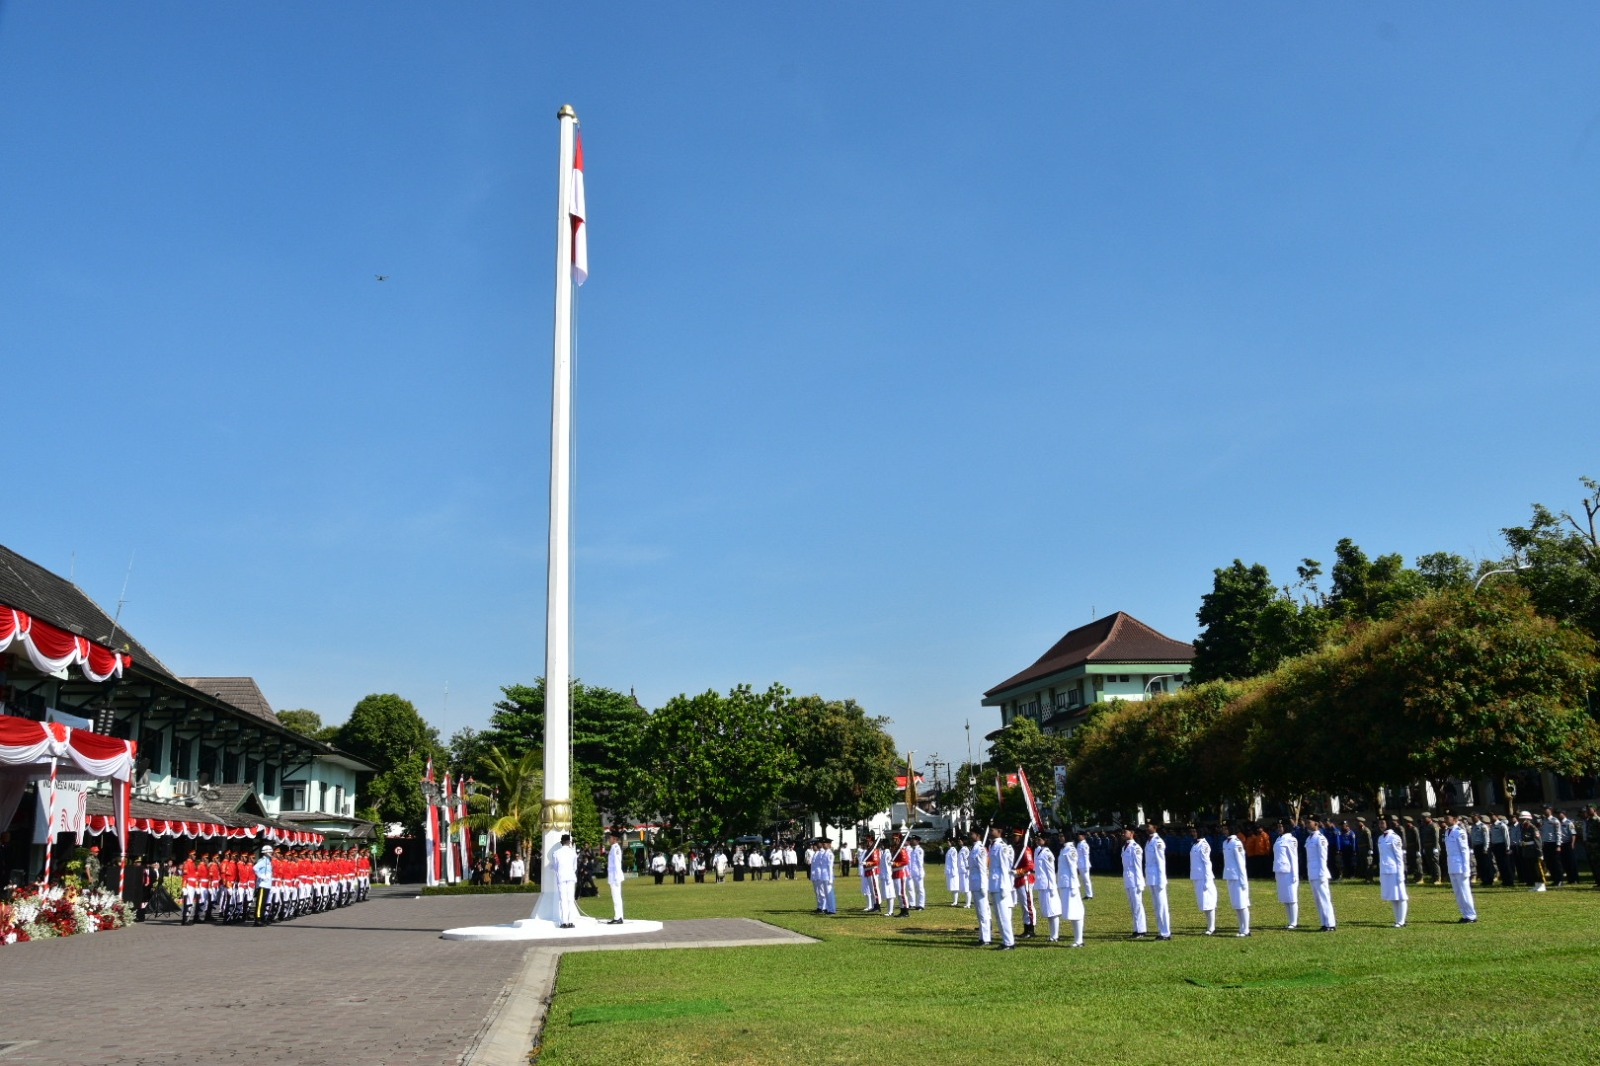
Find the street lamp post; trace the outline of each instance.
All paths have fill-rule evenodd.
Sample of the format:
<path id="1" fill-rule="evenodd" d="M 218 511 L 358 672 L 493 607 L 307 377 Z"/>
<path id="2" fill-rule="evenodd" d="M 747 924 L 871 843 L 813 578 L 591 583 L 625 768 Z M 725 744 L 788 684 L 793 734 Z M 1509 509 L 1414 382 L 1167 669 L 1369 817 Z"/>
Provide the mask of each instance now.
<path id="1" fill-rule="evenodd" d="M 1488 571 L 1478 577 L 1472 586 L 1475 593 L 1479 588 L 1489 577 L 1506 574 L 1512 574 L 1524 570 L 1531 569 L 1533 564 L 1529 562 L 1522 562 L 1514 559 L 1512 567 L 1499 568 Z"/>
<path id="2" fill-rule="evenodd" d="M 1156 682 L 1171 678 L 1176 678 L 1183 675 L 1172 673 L 1168 673 L 1154 676 L 1147 680 L 1144 687 L 1143 696 L 1147 700 L 1151 694 L 1151 688 Z"/>

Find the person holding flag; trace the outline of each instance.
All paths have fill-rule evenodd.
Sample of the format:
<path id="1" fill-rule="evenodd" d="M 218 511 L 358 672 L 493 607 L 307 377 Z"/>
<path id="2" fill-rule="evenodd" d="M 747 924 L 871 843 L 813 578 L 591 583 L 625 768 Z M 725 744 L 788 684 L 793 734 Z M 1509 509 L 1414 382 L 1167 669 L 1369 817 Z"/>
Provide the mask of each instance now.
<path id="1" fill-rule="evenodd" d="M 910 913 L 910 897 L 909 884 L 911 856 L 905 839 L 901 833 L 894 833 L 893 838 L 895 847 L 888 864 L 890 876 L 886 886 L 885 897 L 888 902 L 886 913 L 892 916 L 908 917 Z M 896 915 L 894 909 L 894 900 L 898 897 L 901 910 Z"/>
<path id="2" fill-rule="evenodd" d="M 1021 906 L 1023 922 L 1022 938 L 1032 939 L 1037 921 L 1035 898 L 1036 877 L 1035 873 L 1034 850 L 1029 843 L 1029 832 L 1025 830 L 1018 833 L 1019 843 L 1014 851 L 1013 874 L 1013 884 L 1016 898 Z"/>

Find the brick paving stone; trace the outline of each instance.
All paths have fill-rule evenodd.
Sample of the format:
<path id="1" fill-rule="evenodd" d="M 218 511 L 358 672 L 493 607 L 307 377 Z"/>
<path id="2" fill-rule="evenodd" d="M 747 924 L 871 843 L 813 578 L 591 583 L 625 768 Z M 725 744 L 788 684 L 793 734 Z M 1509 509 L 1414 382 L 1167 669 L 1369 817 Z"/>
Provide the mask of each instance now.
<path id="1" fill-rule="evenodd" d="M 438 938 L 444 928 L 505 922 L 528 916 L 537 897 L 525 894 L 415 897 L 414 891 L 374 889 L 373 898 L 361 904 L 275 926 L 181 926 L 165 918 L 114 931 L 0 948 L 0 1049 L 9 1041 L 39 1041 L 0 1055 L 0 1066 L 204 1066 L 211 1063 L 406 1066 L 457 1066 L 529 951 L 529 943 L 457 942 Z"/>

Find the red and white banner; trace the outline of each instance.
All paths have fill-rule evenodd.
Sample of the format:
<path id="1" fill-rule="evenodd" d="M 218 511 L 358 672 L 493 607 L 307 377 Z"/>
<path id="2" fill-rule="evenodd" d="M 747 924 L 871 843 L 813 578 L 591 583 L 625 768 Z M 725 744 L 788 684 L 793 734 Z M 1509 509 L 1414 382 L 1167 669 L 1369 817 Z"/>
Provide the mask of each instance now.
<path id="1" fill-rule="evenodd" d="M 268 826 L 229 826 L 207 821 L 172 819 L 139 818 L 129 818 L 128 831 L 143 832 L 156 837 L 199 839 L 237 839 L 260 840 L 288 846 L 318 846 L 326 840 L 325 834 L 310 831 L 281 829 Z M 92 834 L 109 832 L 116 828 L 115 818 L 105 815 L 88 815 L 86 821 L 86 831 Z"/>
<path id="2" fill-rule="evenodd" d="M 439 883 L 437 808 L 430 802 L 426 808 L 423 827 L 425 839 L 425 862 L 426 884 L 432 887 Z M 430 785 L 435 781 L 432 759 L 429 755 L 423 780 L 425 785 Z"/>
<path id="3" fill-rule="evenodd" d="M 46 844 L 60 833 L 74 833 L 80 845 L 86 828 L 87 806 L 87 785 L 83 782 L 59 782 L 47 790 L 42 784 L 36 811 L 33 843 Z"/>
<path id="4" fill-rule="evenodd" d="M 133 742 L 71 727 L 58 722 L 43 723 L 10 716 L 0 716 L 0 766 L 24 766 L 33 768 L 41 776 L 48 775 L 52 760 L 59 761 L 63 773 L 127 781 L 132 776 L 137 745 Z"/>
<path id="5" fill-rule="evenodd" d="M 44 673 L 53 674 L 75 664 L 79 666 L 84 676 L 95 683 L 122 676 L 124 668 L 132 663 L 132 656 L 117 652 L 32 616 L 19 609 L 0 604 L 0 652 L 7 650 L 14 642 L 21 645 L 35 668 Z"/>

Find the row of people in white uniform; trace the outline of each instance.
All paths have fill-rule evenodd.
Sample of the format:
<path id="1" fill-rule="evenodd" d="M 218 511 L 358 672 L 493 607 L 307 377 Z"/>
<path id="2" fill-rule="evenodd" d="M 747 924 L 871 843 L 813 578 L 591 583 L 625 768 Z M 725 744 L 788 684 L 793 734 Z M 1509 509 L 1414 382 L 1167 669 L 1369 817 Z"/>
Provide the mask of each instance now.
<path id="1" fill-rule="evenodd" d="M 1083 899 L 1094 898 L 1087 843 L 1063 844 L 1055 837 L 1050 848 L 1029 849 L 1025 835 L 1019 851 L 995 828 L 986 843 L 975 830 L 965 845 L 948 849 L 944 866 L 953 906 L 976 904 L 980 944 L 990 944 L 993 924 L 999 924 L 1003 948 L 1015 944 L 1011 910 L 1022 901 L 1025 915 L 1033 913 L 1028 897 L 1037 892 L 1039 914 L 1049 920 L 1050 941 L 1059 941 L 1059 920 L 1064 917 L 1072 924 L 1074 948 L 1083 943 Z M 1304 878 L 1299 855 L 1300 842 L 1282 821 L 1272 850 L 1276 900 L 1285 908 L 1286 929 L 1299 928 L 1300 881 L 1309 883 L 1321 932 L 1333 932 L 1338 926 L 1330 887 L 1333 857 L 1326 836 L 1319 831 L 1307 835 Z M 1157 940 L 1171 940 L 1172 930 L 1165 842 L 1152 822 L 1141 845 L 1132 826 L 1123 829 L 1122 880 L 1130 910 L 1133 940 L 1148 936 L 1147 893 L 1155 916 Z M 1397 822 L 1390 818 L 1377 844 L 1381 898 L 1392 904 L 1396 929 L 1407 924 L 1406 850 Z M 1467 828 L 1450 814 L 1444 839 L 1447 864 L 1462 924 L 1478 921 L 1469 877 L 1472 855 Z M 1223 880 L 1238 921 L 1237 937 L 1251 936 L 1251 897 L 1244 844 L 1230 825 L 1223 843 Z M 1215 935 L 1218 898 L 1210 845 L 1197 827 L 1191 827 L 1190 879 L 1196 905 L 1206 923 L 1205 935 Z M 1312 829 L 1321 830 L 1321 818 L 1311 817 Z"/>

